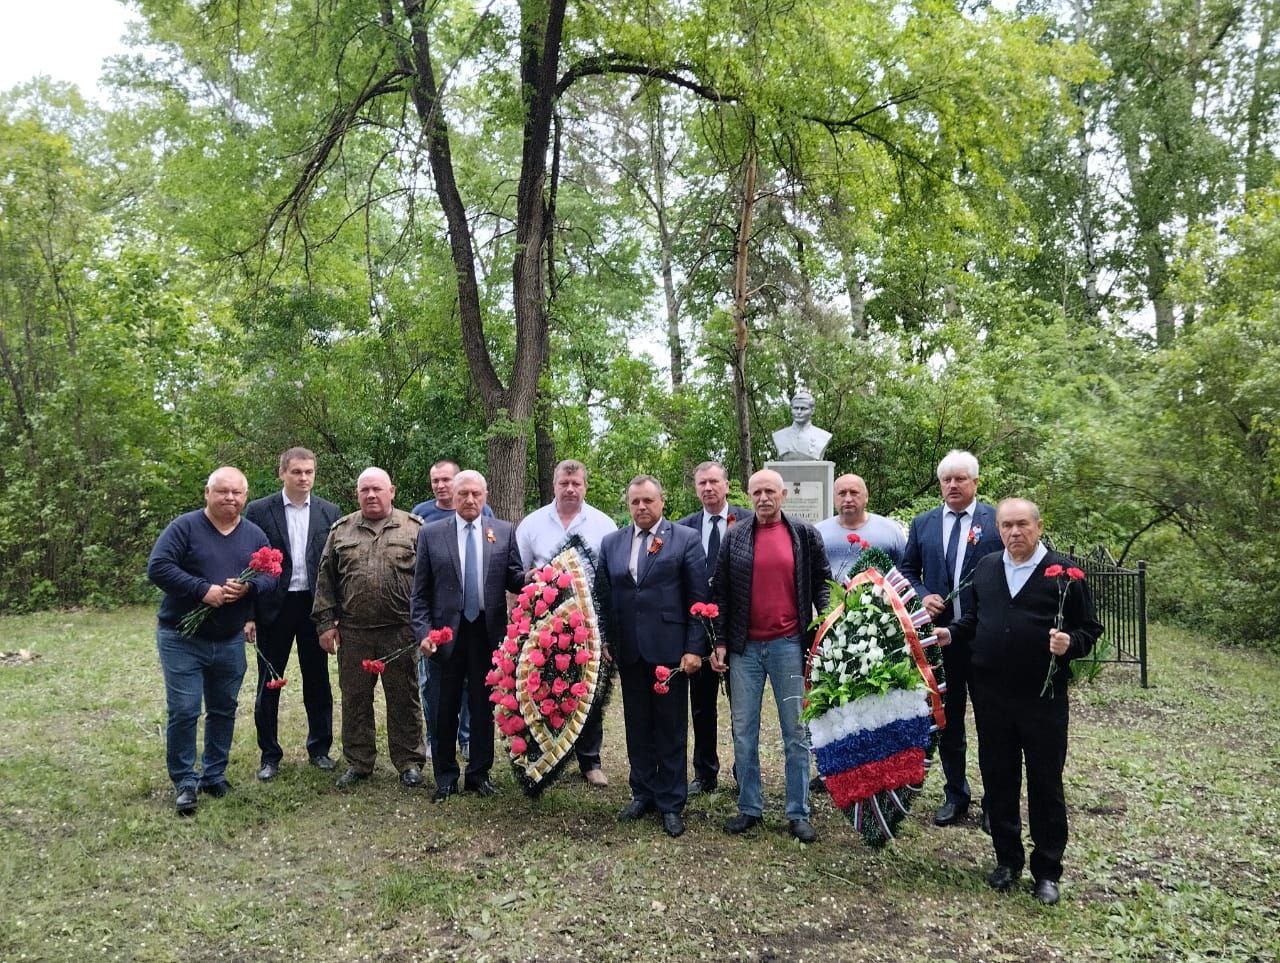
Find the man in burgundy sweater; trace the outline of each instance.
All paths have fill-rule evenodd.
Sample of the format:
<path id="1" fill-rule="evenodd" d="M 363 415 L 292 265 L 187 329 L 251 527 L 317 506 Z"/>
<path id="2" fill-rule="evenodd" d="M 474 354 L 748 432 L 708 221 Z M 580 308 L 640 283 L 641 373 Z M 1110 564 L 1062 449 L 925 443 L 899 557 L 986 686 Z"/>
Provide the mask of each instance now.
<path id="1" fill-rule="evenodd" d="M 731 708 L 736 772 L 739 784 L 738 815 L 725 822 L 725 832 L 739 834 L 762 822 L 763 806 L 759 762 L 759 736 L 762 698 L 766 678 L 772 685 L 785 751 L 786 816 L 791 834 L 805 844 L 817 839 L 808 815 L 809 748 L 807 733 L 800 719 L 804 690 L 804 657 L 812 635 L 808 628 L 814 614 L 827 606 L 829 567 L 821 537 L 811 525 L 787 517 L 782 511 L 787 489 L 777 471 L 762 470 L 751 476 L 747 489 L 756 513 L 729 529 L 722 543 L 711 594 L 719 609 L 711 667 L 718 672 L 729 671 L 733 698 Z"/>
<path id="2" fill-rule="evenodd" d="M 1102 632 L 1086 581 L 1071 578 L 1070 559 L 1048 550 L 1041 542 L 1042 524 L 1037 506 L 1025 499 L 1008 498 L 998 504 L 997 526 L 1006 550 L 984 556 L 973 570 L 972 603 L 950 627 L 934 629 L 941 639 L 969 646 L 972 695 L 978 738 L 979 760 L 997 865 L 987 882 L 1001 892 L 1013 887 L 1024 866 L 1020 808 L 1022 773 L 1025 759 L 1030 834 L 1034 845 L 1030 858 L 1036 898 L 1049 906 L 1057 902 L 1068 827 L 1062 776 L 1067 751 L 1069 714 L 1067 690 L 1071 660 L 1088 655 Z M 1051 663 L 1055 666 L 1052 681 L 1045 685 Z"/>

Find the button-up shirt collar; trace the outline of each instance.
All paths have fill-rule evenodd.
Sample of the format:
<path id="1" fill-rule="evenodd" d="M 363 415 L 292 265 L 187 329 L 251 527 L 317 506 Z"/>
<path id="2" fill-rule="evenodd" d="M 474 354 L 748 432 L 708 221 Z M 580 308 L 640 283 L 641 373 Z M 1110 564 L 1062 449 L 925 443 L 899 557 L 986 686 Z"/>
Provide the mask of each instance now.
<path id="1" fill-rule="evenodd" d="M 1038 543 L 1036 548 L 1028 560 L 1020 563 L 1014 561 L 1007 549 L 1003 553 L 1004 570 L 1010 596 L 1015 598 L 1048 552 L 1043 543 Z"/>

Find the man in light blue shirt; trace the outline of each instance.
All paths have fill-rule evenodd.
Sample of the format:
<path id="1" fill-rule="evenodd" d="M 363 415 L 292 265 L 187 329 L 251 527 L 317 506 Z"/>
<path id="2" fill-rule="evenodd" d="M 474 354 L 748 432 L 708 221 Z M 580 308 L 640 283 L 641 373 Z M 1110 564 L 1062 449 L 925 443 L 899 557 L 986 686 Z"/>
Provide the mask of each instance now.
<path id="1" fill-rule="evenodd" d="M 889 555 L 896 566 L 901 560 L 907 539 L 902 528 L 892 520 L 867 510 L 869 495 L 865 481 L 857 474 L 845 474 L 836 479 L 834 486 L 834 500 L 839 514 L 818 523 L 816 527 L 823 540 L 833 578 L 843 583 L 864 549 L 848 540 L 851 534 L 856 534 L 871 547 L 879 548 Z"/>
<path id="2" fill-rule="evenodd" d="M 516 537 L 522 563 L 526 572 L 549 561 L 571 535 L 578 535 L 593 555 L 598 556 L 603 538 L 618 529 L 616 523 L 607 515 L 585 502 L 588 481 L 587 470 L 580 461 L 564 460 L 557 464 L 553 475 L 554 501 L 526 516 L 517 528 Z M 607 786 L 608 780 L 601 768 L 600 757 L 603 713 L 592 716 L 583 730 L 576 747 L 579 765 L 585 779 L 590 785 L 600 788 Z"/>

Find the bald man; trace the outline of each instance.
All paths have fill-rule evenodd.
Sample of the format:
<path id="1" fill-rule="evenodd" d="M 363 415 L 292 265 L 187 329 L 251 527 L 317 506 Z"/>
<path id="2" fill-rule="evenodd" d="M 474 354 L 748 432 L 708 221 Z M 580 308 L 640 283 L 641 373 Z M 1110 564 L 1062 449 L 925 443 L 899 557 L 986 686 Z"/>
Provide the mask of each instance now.
<path id="1" fill-rule="evenodd" d="M 739 784 L 738 815 L 727 821 L 723 829 L 730 834 L 741 834 L 762 822 L 763 810 L 759 757 L 761 706 L 766 679 L 772 684 L 785 752 L 786 817 L 790 834 L 805 844 L 817 839 L 809 818 L 809 742 L 800 715 L 803 698 L 804 657 L 813 635 L 808 627 L 815 613 L 828 605 L 828 563 L 821 539 L 814 527 L 782 513 L 787 490 L 779 473 L 766 469 L 751 476 L 747 489 L 755 514 L 735 525 L 725 535 L 711 590 L 719 610 L 711 667 L 718 672 L 729 671 L 733 697 L 731 707 L 736 770 Z"/>
<path id="2" fill-rule="evenodd" d="M 374 690 L 380 678 L 384 693 L 390 758 L 404 787 L 417 790 L 425 785 L 420 768 L 424 765 L 417 666 L 418 654 L 409 616 L 420 518 L 392 506 L 396 489 L 386 471 L 372 466 L 359 475 L 356 492 L 359 510 L 340 519 L 330 530 L 319 567 L 312 616 L 323 650 L 337 655 L 341 696 L 343 753 L 349 768 L 337 779 L 338 788 L 347 788 L 370 777 L 376 760 Z M 387 663 L 380 676 L 364 671 L 364 660 L 378 660 L 411 644 L 415 648 Z"/>
<path id="3" fill-rule="evenodd" d="M 833 489 L 835 504 L 838 514 L 817 524 L 816 528 L 823 540 L 833 578 L 842 583 L 862 553 L 863 547 L 850 543 L 849 536 L 854 533 L 869 546 L 884 550 L 896 566 L 900 562 L 906 542 L 905 534 L 901 526 L 886 517 L 868 511 L 869 493 L 865 481 L 858 475 L 849 473 L 836 478 Z"/>
<path id="4" fill-rule="evenodd" d="M 167 710 L 166 755 L 178 816 L 188 816 L 196 812 L 199 791 L 219 799 L 231 789 L 225 774 L 232 742 L 238 695 L 246 668 L 245 642 L 256 637 L 253 609 L 255 593 L 273 589 L 277 579 L 261 574 L 242 582 L 236 577 L 247 568 L 253 552 L 270 544 L 260 527 L 241 516 L 249 488 L 244 474 L 230 465 L 212 472 L 204 488 L 205 508 L 183 514 L 169 524 L 157 540 L 148 562 L 148 578 L 165 593 L 158 612 L 157 647 L 165 681 Z M 196 731 L 203 700 L 206 719 L 202 771 L 196 772 Z M 179 628 L 183 618 L 204 604 L 210 612 L 188 636 Z"/>

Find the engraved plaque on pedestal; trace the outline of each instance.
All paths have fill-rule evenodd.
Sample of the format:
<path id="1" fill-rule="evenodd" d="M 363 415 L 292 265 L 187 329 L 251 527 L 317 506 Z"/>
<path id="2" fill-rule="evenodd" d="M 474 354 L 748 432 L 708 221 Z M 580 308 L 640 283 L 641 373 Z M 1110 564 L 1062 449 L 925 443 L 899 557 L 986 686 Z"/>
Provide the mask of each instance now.
<path id="1" fill-rule="evenodd" d="M 832 516 L 834 512 L 833 494 L 834 472 L 834 463 L 829 461 L 788 461 L 767 461 L 763 467 L 776 471 L 782 477 L 787 493 L 782 510 L 789 516 L 814 524 Z"/>

